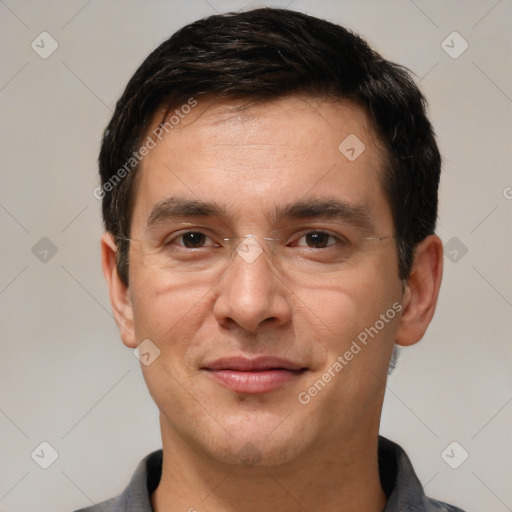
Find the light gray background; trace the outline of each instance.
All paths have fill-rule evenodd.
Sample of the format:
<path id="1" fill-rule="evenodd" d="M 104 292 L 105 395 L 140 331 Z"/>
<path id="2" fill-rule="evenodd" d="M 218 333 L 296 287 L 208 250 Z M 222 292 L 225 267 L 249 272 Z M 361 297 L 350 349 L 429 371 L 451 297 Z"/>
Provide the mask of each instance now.
<path id="1" fill-rule="evenodd" d="M 160 445 L 157 410 L 147 392 L 135 356 L 119 341 L 99 263 L 100 205 L 91 193 L 97 184 L 96 163 L 101 133 L 128 79 L 149 52 L 182 25 L 213 13 L 248 8 L 245 0 L 132 1 L 30 1 L 0 0 L 0 31 L 2 62 L 0 71 L 1 147 L 0 224 L 1 228 L 0 303 L 2 322 L 0 429 L 1 457 L 0 512 L 64 512 L 113 496 L 123 489 L 140 458 Z M 360 32 L 386 57 L 410 67 L 426 95 L 445 161 L 442 183 L 439 233 L 445 242 L 456 236 L 458 262 L 445 258 L 445 274 L 437 314 L 423 342 L 405 351 L 389 383 L 382 423 L 382 434 L 400 442 L 410 455 L 427 493 L 473 511 L 512 511 L 512 408 L 511 335 L 512 291 L 510 265 L 512 253 L 511 224 L 512 203 L 511 138 L 512 103 L 511 40 L 512 8 L 511 0 L 453 1 L 285 1 L 265 4 L 293 8 L 334 21 Z M 45 471 L 30 456 L 42 441 L 48 441 L 58 453 L 58 459 Z M 455 60 L 444 51 L 442 41 L 455 30 L 470 44 L 467 50 Z M 458 469 L 450 468 L 440 454 L 454 440 L 470 455 Z M 30 46 L 46 30 L 60 46 L 44 60 Z M 31 249 L 44 236 L 58 248 L 55 255 L 40 253 L 36 256 Z M 451 38 L 445 43 L 459 50 L 463 41 Z M 452 458 L 462 456 L 457 446 Z M 469 249 L 463 256 L 460 243 Z"/>

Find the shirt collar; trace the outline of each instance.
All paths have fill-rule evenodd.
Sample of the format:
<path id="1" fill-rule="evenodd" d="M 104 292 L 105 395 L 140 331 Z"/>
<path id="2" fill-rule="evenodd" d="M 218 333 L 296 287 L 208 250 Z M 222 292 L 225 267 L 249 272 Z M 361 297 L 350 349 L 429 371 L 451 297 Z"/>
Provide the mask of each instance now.
<path id="1" fill-rule="evenodd" d="M 383 512 L 464 512 L 459 509 L 426 497 L 420 482 L 405 451 L 397 444 L 379 435 L 378 452 L 379 472 L 383 489 L 387 496 L 387 502 Z M 157 487 L 161 478 L 163 455 L 162 450 L 157 450 L 144 458 L 137 467 L 125 491 L 118 497 L 108 502 L 108 512 L 153 512 L 150 496 Z"/>

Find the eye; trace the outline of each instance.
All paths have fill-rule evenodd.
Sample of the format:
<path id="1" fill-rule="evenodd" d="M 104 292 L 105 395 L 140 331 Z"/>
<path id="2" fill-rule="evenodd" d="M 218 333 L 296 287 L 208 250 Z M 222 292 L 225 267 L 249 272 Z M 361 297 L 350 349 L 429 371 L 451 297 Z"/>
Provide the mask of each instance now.
<path id="1" fill-rule="evenodd" d="M 165 241 L 164 246 L 178 245 L 180 247 L 190 248 L 193 249 L 197 248 L 201 248 L 205 246 L 217 246 L 208 236 L 203 233 L 194 231 L 187 231 L 177 235 Z"/>
<path id="2" fill-rule="evenodd" d="M 302 236 L 295 242 L 292 243 L 293 246 L 306 246 L 310 248 L 318 249 L 330 247 L 340 243 L 343 245 L 349 243 L 342 237 L 337 237 L 327 232 L 323 231 L 310 231 Z"/>

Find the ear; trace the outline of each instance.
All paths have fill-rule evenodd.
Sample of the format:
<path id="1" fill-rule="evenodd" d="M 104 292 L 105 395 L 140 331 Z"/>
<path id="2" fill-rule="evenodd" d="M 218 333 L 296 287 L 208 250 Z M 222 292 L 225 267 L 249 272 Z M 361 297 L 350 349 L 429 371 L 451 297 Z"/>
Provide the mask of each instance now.
<path id="1" fill-rule="evenodd" d="M 117 325 L 120 331 L 121 338 L 124 344 L 132 349 L 137 347 L 134 330 L 133 313 L 133 308 L 131 302 L 128 287 L 124 284 L 119 275 L 116 262 L 116 258 L 117 246 L 112 235 L 106 231 L 101 239 L 102 268 L 109 290 L 110 299 L 114 317 Z"/>
<path id="2" fill-rule="evenodd" d="M 434 314 L 442 278 L 443 262 L 443 247 L 441 239 L 436 235 L 430 235 L 417 246 L 410 275 L 402 299 L 403 310 L 395 340 L 396 344 L 404 346 L 412 345 L 421 340 Z"/>

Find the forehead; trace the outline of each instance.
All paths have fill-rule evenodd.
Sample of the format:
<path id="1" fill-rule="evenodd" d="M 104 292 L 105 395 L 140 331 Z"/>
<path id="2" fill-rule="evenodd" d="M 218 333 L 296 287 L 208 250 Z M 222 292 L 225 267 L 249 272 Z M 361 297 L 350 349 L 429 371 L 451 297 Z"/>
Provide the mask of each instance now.
<path id="1" fill-rule="evenodd" d="M 172 119 L 172 128 L 165 138 L 172 138 L 175 146 L 194 139 L 196 151 L 216 150 L 215 143 L 221 144 L 225 150 L 229 144 L 233 150 L 252 144 L 254 149 L 259 148 L 266 151 L 278 150 L 280 146 L 299 149 L 313 145 L 317 148 L 328 147 L 330 151 L 338 149 L 340 138 L 350 135 L 357 136 L 369 151 L 366 156 L 377 157 L 377 153 L 382 149 L 368 116 L 362 108 L 351 102 L 303 96 L 292 96 L 276 100 L 259 102 L 237 99 L 230 100 L 207 97 L 200 100 L 194 109 L 187 108 L 187 103 L 169 110 L 160 107 L 154 115 L 148 132 L 150 133 L 161 123 L 167 119 Z"/>
<path id="2" fill-rule="evenodd" d="M 367 205 L 374 215 L 388 215 L 380 183 L 383 163 L 383 151 L 365 111 L 351 103 L 305 97 L 290 97 L 262 103 L 249 103 L 243 100 L 219 100 L 204 98 L 192 109 L 173 108 L 168 115 L 174 115 L 172 129 L 161 134 L 161 140 L 155 139 L 156 145 L 142 161 L 139 171 L 133 218 L 150 215 L 152 206 L 174 196 L 220 203 L 240 219 L 255 219 L 259 211 L 275 209 L 293 201 L 325 196 L 337 196 L 344 201 Z M 165 112 L 161 108 L 155 115 L 146 135 L 153 136 Z"/>

